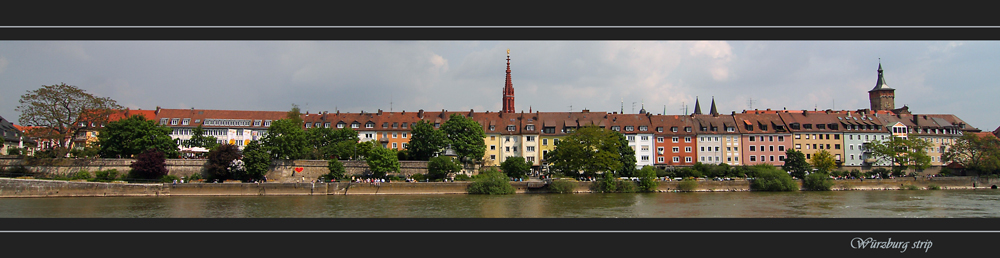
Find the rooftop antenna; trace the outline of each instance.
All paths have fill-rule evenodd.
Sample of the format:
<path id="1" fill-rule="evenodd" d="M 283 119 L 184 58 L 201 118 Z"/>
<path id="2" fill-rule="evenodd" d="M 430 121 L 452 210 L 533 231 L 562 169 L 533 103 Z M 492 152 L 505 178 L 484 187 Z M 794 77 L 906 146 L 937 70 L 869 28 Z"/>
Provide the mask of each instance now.
<path id="1" fill-rule="evenodd" d="M 390 93 L 390 112 L 392 112 L 393 108 L 392 95 L 394 94 Z"/>
<path id="2" fill-rule="evenodd" d="M 635 103 L 637 102 L 632 102 L 632 113 L 635 113 L 634 106 L 635 108 Z"/>
<path id="3" fill-rule="evenodd" d="M 755 101 L 751 98 L 749 98 L 747 104 L 748 102 L 748 110 L 752 110 L 753 108 L 753 104 L 759 101 Z"/>
<path id="4" fill-rule="evenodd" d="M 686 104 L 686 102 L 682 102 L 682 107 L 678 109 L 684 112 L 682 114 L 686 115 L 689 114 L 688 111 Z"/>
<path id="5" fill-rule="evenodd" d="M 569 105 L 569 111 L 572 112 L 573 108 L 572 110 L 572 105 Z"/>

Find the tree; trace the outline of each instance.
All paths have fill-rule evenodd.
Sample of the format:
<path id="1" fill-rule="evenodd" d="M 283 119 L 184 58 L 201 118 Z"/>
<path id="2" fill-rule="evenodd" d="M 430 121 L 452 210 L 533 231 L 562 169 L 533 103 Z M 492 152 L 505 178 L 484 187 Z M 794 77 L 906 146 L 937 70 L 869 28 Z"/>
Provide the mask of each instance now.
<path id="1" fill-rule="evenodd" d="M 308 140 L 312 149 L 312 158 L 317 159 L 328 159 L 334 156 L 340 159 L 344 159 L 353 158 L 356 146 L 359 140 L 358 134 L 354 130 L 347 128 L 336 129 L 321 127 L 317 127 L 306 130 Z"/>
<path id="2" fill-rule="evenodd" d="M 113 99 L 106 97 L 97 97 L 78 87 L 62 83 L 57 85 L 44 85 L 38 89 L 21 96 L 19 103 L 15 110 L 20 112 L 19 123 L 23 125 L 31 125 L 41 127 L 27 131 L 27 136 L 53 140 L 61 149 L 57 156 L 61 157 L 65 155 L 72 137 L 88 127 L 90 122 L 96 125 L 106 124 L 110 115 L 122 109 Z"/>
<path id="3" fill-rule="evenodd" d="M 229 168 L 233 161 L 239 159 L 242 155 L 242 153 L 237 146 L 229 144 L 222 144 L 208 153 L 208 161 L 206 165 L 206 171 L 211 179 L 218 179 L 223 180 L 236 178 L 236 177 Z"/>
<path id="4" fill-rule="evenodd" d="M 295 120 L 285 119 L 274 121 L 268 129 L 267 134 L 262 140 L 264 145 L 268 147 L 272 158 L 276 159 L 287 160 L 301 159 L 307 156 L 309 152 L 309 142 L 306 133 L 301 127 L 301 123 L 297 123 Z"/>
<path id="5" fill-rule="evenodd" d="M 623 166 L 619 133 L 598 127 L 583 127 L 567 136 L 557 144 L 555 149 L 549 152 L 547 156 L 553 170 L 564 174 L 575 175 L 581 171 L 588 176 L 594 176 L 598 172 L 612 172 L 618 170 Z"/>
<path id="6" fill-rule="evenodd" d="M 786 172 L 773 167 L 760 167 L 754 166 L 753 169 L 756 170 L 754 178 L 751 182 L 751 189 L 759 191 L 791 191 L 798 190 L 799 186 L 791 176 Z"/>
<path id="7" fill-rule="evenodd" d="M 639 178 L 639 190 L 643 192 L 657 192 L 658 183 L 655 179 L 657 169 L 653 166 L 645 166 L 636 173 Z"/>
<path id="8" fill-rule="evenodd" d="M 496 195 L 513 194 L 516 192 L 515 188 L 511 185 L 506 175 L 491 167 L 492 168 L 483 169 L 479 175 L 472 184 L 469 185 L 467 189 L 468 193 L 473 194 L 485 194 Z"/>
<path id="9" fill-rule="evenodd" d="M 891 164 L 893 170 L 899 169 L 914 168 L 920 170 L 925 169 L 930 166 L 930 158 L 927 154 L 927 149 L 931 146 L 930 142 L 912 136 L 905 138 L 894 136 L 885 141 L 877 140 L 870 142 L 866 148 L 872 153 L 872 157 L 877 160 L 887 162 Z"/>
<path id="10" fill-rule="evenodd" d="M 165 154 L 157 149 L 153 148 L 145 151 L 136 157 L 136 161 L 131 164 L 132 171 L 129 176 L 133 178 L 150 179 L 158 179 L 168 174 L 168 170 L 166 169 L 165 158 Z"/>
<path id="11" fill-rule="evenodd" d="M 300 126 L 304 123 L 300 109 L 297 104 L 292 104 L 292 108 L 286 115 L 286 119 L 291 120 L 292 120 L 294 124 L 296 124 Z"/>
<path id="12" fill-rule="evenodd" d="M 386 148 L 376 147 L 368 151 L 366 158 L 369 168 L 373 173 L 375 178 L 384 178 L 388 172 L 398 172 L 400 168 L 400 163 L 394 150 Z"/>
<path id="13" fill-rule="evenodd" d="M 435 130 L 431 124 L 423 120 L 421 120 L 411 126 L 411 137 L 407 148 L 410 153 L 411 159 L 418 160 L 428 160 L 440 152 L 443 148 L 447 146 L 448 142 L 443 131 Z"/>
<path id="14" fill-rule="evenodd" d="M 619 139 L 620 143 L 619 148 L 620 160 L 622 164 L 621 168 L 616 170 L 620 176 L 625 177 L 634 177 L 636 170 L 636 164 L 635 151 L 632 147 L 628 145 L 628 141 L 625 135 L 620 133 L 615 132 Z"/>
<path id="15" fill-rule="evenodd" d="M 456 173 L 462 169 L 460 165 L 454 162 L 454 161 L 451 157 L 443 156 L 439 156 L 431 158 L 428 163 L 428 175 L 433 179 L 438 179 L 445 178 L 448 174 L 452 173 Z"/>
<path id="16" fill-rule="evenodd" d="M 814 155 L 810 160 L 810 164 L 814 167 L 820 172 L 825 173 L 831 171 L 836 168 L 836 163 L 833 157 L 829 152 L 825 150 L 821 150 Z"/>
<path id="17" fill-rule="evenodd" d="M 154 121 L 145 119 L 142 115 L 133 115 L 131 117 L 108 123 L 98 136 L 98 141 L 100 145 L 99 155 L 105 158 L 128 158 L 154 148 L 159 150 L 169 157 L 174 158 L 179 156 L 179 151 L 176 143 L 169 135 L 173 130 L 165 126 L 156 125 Z"/>
<path id="18" fill-rule="evenodd" d="M 455 152 L 460 162 L 467 163 L 472 160 L 481 160 L 485 154 L 486 147 L 485 142 L 485 135 L 484 131 L 479 123 L 460 114 L 452 114 L 447 122 L 441 126 L 441 130 L 445 135 L 447 142 Z"/>
<path id="19" fill-rule="evenodd" d="M 989 136 L 983 137 L 973 134 L 965 134 L 948 148 L 947 148 L 942 156 L 942 160 L 946 162 L 955 162 L 972 171 L 983 172 L 991 174 L 996 172 L 1000 167 L 1000 139 Z"/>
<path id="20" fill-rule="evenodd" d="M 346 171 L 342 163 L 335 159 L 330 159 L 328 162 L 328 168 L 329 172 L 326 176 L 330 179 L 335 179 L 339 180 L 345 178 Z"/>
<path id="21" fill-rule="evenodd" d="M 792 149 L 787 149 L 786 152 L 786 157 L 782 169 L 788 172 L 791 172 L 791 175 L 797 178 L 805 178 L 806 172 L 810 170 L 810 165 L 808 164 L 804 154 L 802 152 Z"/>
<path id="22" fill-rule="evenodd" d="M 528 162 L 522 157 L 510 157 L 500 164 L 500 168 L 508 177 L 515 178 L 523 178 L 530 171 L 532 164 Z"/>
<path id="23" fill-rule="evenodd" d="M 251 141 L 243 150 L 243 156 L 242 160 L 245 167 L 245 178 L 253 180 L 262 180 L 266 174 L 270 169 L 271 161 L 271 155 L 268 153 L 268 149 L 261 145 L 260 141 Z"/>
<path id="24" fill-rule="evenodd" d="M 806 176 L 803 181 L 803 187 L 810 190 L 819 191 L 829 191 L 833 185 L 833 180 L 829 177 L 830 175 L 824 172 L 819 172 L 817 173 L 812 173 Z"/>
<path id="25" fill-rule="evenodd" d="M 208 149 L 213 149 L 219 146 L 217 138 L 213 136 L 204 136 L 204 130 L 200 124 L 192 130 L 192 134 L 191 138 L 187 141 L 186 146 L 189 147 L 200 147 Z"/>

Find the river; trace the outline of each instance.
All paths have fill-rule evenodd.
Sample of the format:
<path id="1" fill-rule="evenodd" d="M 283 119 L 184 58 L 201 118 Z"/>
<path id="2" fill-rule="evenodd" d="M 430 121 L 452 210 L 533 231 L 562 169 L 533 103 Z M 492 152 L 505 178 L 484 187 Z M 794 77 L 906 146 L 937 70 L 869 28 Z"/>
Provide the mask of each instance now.
<path id="1" fill-rule="evenodd" d="M 8 198 L 0 199 L 0 218 L 996 218 L 1000 216 L 1000 190 L 892 190 L 887 191 L 773 192 L 711 192 L 624 194 L 523 194 L 500 196 L 464 195 L 370 195 L 290 196 L 215 196 Z"/>

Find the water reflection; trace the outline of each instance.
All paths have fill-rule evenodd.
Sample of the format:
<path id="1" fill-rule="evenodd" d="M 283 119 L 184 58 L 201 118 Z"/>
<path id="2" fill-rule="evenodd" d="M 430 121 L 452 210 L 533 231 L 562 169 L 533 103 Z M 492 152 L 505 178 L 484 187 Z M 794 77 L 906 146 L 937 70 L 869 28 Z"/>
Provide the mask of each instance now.
<path id="1" fill-rule="evenodd" d="M 970 217 L 1000 217 L 1000 191 L 982 190 L 895 190 L 891 191 L 774 192 L 657 193 L 637 194 L 523 194 L 503 196 L 457 195 L 368 195 L 346 196 L 265 196 L 93 197 L 61 198 L 0 198 L 0 217 L 17 218 L 152 218 L 162 217 L 183 218 L 692 218 L 747 218 L 820 217 L 841 218 Z"/>

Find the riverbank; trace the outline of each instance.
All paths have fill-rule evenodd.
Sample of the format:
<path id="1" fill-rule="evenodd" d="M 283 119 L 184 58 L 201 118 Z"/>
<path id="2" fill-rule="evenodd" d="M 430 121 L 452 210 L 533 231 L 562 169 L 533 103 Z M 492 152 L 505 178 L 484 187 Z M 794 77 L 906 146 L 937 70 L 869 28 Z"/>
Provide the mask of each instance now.
<path id="1" fill-rule="evenodd" d="M 185 183 L 181 184 L 161 183 L 152 184 L 108 183 L 29 179 L 0 178 L 0 198 L 37 197 L 169 196 L 273 196 L 296 195 L 348 195 L 409 194 L 467 194 L 466 189 L 471 182 L 464 181 L 454 182 L 396 182 L 375 184 L 342 182 L 324 183 Z M 990 189 L 1000 185 L 1000 179 L 965 177 L 939 177 L 935 178 L 916 178 L 835 180 L 832 190 L 839 191 L 878 190 L 904 190 L 914 186 L 919 189 L 926 190 L 936 186 L 942 189 Z M 727 192 L 750 191 L 749 181 L 736 180 L 734 181 L 699 181 L 693 192 Z M 511 182 L 517 193 L 549 193 L 542 182 Z M 679 192 L 677 181 L 659 182 L 658 192 Z M 590 185 L 594 182 L 577 182 L 576 193 L 590 193 Z"/>

